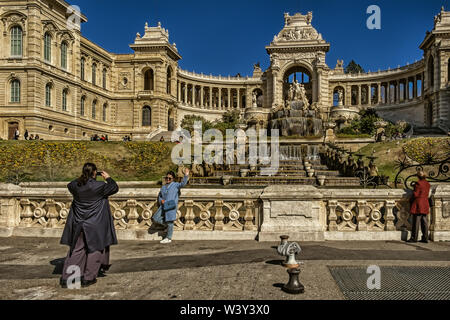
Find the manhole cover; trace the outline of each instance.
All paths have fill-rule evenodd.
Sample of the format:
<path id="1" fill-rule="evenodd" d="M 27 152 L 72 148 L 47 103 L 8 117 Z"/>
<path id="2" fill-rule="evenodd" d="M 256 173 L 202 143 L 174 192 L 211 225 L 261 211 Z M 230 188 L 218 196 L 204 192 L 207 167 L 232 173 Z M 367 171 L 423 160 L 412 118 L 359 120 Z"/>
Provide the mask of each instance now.
<path id="1" fill-rule="evenodd" d="M 367 267 L 335 266 L 329 266 L 329 270 L 347 300 L 450 300 L 450 267 L 409 267 L 387 266 L 380 267 L 380 289 L 368 289 L 368 280 L 373 274 L 373 272 L 369 273 Z"/>

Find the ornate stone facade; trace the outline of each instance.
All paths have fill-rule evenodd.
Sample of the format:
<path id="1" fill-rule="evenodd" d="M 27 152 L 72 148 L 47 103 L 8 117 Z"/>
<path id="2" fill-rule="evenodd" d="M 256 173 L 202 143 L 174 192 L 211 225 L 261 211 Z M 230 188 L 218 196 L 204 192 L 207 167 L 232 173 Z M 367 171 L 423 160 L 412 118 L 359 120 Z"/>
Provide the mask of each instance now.
<path id="1" fill-rule="evenodd" d="M 199 74 L 182 70 L 177 63 L 182 58 L 175 43 L 169 42 L 169 32 L 159 23 L 155 26 L 146 25 L 144 34 L 137 34 L 132 47 L 134 54 L 116 54 L 108 52 L 84 37 L 79 30 L 67 28 L 67 2 L 60 0 L 0 0 L 0 85 L 5 89 L 0 91 L 0 138 L 9 139 L 17 126 L 22 134 L 25 129 L 47 140 L 87 139 L 94 134 L 107 134 L 111 140 L 119 140 L 125 135 L 131 135 L 134 140 L 146 140 L 156 132 L 172 131 L 179 126 L 185 115 L 196 114 L 214 121 L 227 111 L 238 109 L 247 120 L 257 119 L 260 125 L 268 120 L 273 109 L 285 106 L 291 84 L 295 80 L 304 86 L 309 103 L 320 112 L 324 120 L 328 117 L 351 117 L 363 108 L 374 107 L 389 121 L 402 119 L 421 127 L 450 128 L 450 97 L 449 93 L 450 57 L 450 13 L 443 10 L 436 17 L 434 30 L 428 33 L 420 47 L 424 52 L 424 60 L 392 70 L 349 75 L 343 72 L 343 61 L 339 60 L 335 69 L 328 68 L 325 57 L 331 46 L 313 26 L 313 13 L 289 15 L 285 14 L 285 26 L 266 49 L 272 65 L 264 71 L 256 64 L 252 77 L 227 77 Z M 81 14 L 81 23 L 88 19 Z"/>

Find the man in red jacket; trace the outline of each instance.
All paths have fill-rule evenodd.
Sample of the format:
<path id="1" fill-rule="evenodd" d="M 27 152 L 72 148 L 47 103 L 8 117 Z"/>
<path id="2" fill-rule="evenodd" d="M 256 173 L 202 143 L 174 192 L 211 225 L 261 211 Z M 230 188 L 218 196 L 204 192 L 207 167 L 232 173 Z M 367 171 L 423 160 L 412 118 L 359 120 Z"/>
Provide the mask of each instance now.
<path id="1" fill-rule="evenodd" d="M 430 212 L 429 196 L 431 187 L 429 183 L 426 179 L 426 175 L 423 171 L 419 171 L 418 174 L 419 181 L 415 184 L 415 188 L 410 212 L 412 216 L 413 225 L 412 228 L 412 234 L 411 239 L 407 241 L 414 243 L 418 241 L 419 227 L 420 226 L 423 234 L 421 242 L 428 243 L 428 234 L 429 230 L 428 221 L 428 216 Z"/>

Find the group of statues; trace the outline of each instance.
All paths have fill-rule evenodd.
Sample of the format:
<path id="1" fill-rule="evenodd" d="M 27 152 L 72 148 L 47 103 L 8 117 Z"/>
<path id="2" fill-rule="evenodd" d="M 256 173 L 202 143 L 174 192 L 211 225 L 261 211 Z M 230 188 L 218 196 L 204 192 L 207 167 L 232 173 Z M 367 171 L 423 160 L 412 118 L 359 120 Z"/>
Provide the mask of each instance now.
<path id="1" fill-rule="evenodd" d="M 335 149 L 327 148 L 326 152 L 322 154 L 322 160 L 330 169 L 339 171 L 343 176 L 348 177 L 358 177 L 361 175 L 367 175 L 368 179 L 376 184 L 380 184 L 384 178 L 380 176 L 378 169 L 375 163 L 374 159 L 372 159 L 367 167 L 366 167 L 362 156 L 358 156 L 358 160 L 355 161 L 351 152 L 348 156 L 345 160 L 345 154 L 340 151 Z"/>

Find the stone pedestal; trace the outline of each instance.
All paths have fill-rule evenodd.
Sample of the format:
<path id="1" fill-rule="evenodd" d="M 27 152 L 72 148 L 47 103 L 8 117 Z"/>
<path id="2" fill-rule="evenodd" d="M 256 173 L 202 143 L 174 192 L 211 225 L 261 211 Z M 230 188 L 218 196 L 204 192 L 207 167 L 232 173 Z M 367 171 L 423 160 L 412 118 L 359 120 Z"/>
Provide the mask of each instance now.
<path id="1" fill-rule="evenodd" d="M 321 219 L 322 209 L 321 204 L 322 194 L 315 188 L 311 186 L 272 186 L 265 189 L 261 197 L 264 203 L 263 214 L 263 219 L 259 236 L 259 241 L 277 241 L 281 234 L 288 235 L 290 240 L 295 241 L 324 241 L 324 230 Z"/>
<path id="2" fill-rule="evenodd" d="M 430 226 L 431 236 L 432 241 L 450 241 L 450 185 L 446 184 L 442 184 L 437 187 L 434 196 L 434 201 L 435 205 L 432 209 L 432 225 Z"/>

